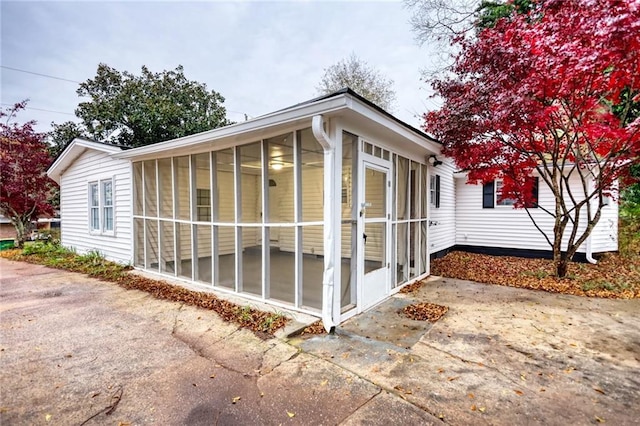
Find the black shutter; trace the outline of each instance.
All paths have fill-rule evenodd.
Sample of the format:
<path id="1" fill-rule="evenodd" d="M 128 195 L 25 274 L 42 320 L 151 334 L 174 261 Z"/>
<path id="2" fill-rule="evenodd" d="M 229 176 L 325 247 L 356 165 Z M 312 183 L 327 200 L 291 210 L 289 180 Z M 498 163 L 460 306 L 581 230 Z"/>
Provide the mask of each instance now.
<path id="1" fill-rule="evenodd" d="M 536 208 L 538 207 L 539 187 L 539 180 L 538 176 L 533 178 L 532 195 L 532 200 L 524 207 L 531 208 Z"/>
<path id="2" fill-rule="evenodd" d="M 492 182 L 485 183 L 483 186 L 483 208 L 494 208 L 494 181 L 490 181 Z"/>
<path id="3" fill-rule="evenodd" d="M 440 175 L 436 175 L 435 178 L 435 207 L 438 208 L 440 207 Z"/>

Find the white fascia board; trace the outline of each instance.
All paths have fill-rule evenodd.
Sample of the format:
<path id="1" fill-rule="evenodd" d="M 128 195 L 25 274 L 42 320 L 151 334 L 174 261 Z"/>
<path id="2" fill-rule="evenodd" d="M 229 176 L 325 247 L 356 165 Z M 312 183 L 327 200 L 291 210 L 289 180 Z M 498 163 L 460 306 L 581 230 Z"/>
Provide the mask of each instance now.
<path id="1" fill-rule="evenodd" d="M 76 138 L 71 142 L 48 169 L 47 174 L 50 178 L 59 184 L 61 176 L 68 167 L 81 155 L 87 150 L 89 149 L 110 154 L 114 154 L 122 151 L 122 148 L 116 146 L 95 142 L 80 138 Z"/>
<path id="2" fill-rule="evenodd" d="M 311 104 L 306 104 L 269 114 L 247 121 L 180 138 L 154 144 L 121 152 L 115 155 L 114 158 L 132 159 L 161 153 L 167 150 L 176 150 L 185 149 L 198 144 L 211 142 L 220 139 L 257 131 L 276 126 L 282 126 L 295 121 L 311 118 L 315 115 L 329 113 L 346 108 L 347 104 L 346 97 L 344 95 L 315 102 Z"/>
<path id="3" fill-rule="evenodd" d="M 396 121 L 365 104 L 355 100 L 351 105 L 351 109 L 363 116 L 370 119 L 391 130 L 403 138 L 412 142 L 433 154 L 439 154 L 442 148 L 442 144 L 422 136 L 402 125 Z"/>

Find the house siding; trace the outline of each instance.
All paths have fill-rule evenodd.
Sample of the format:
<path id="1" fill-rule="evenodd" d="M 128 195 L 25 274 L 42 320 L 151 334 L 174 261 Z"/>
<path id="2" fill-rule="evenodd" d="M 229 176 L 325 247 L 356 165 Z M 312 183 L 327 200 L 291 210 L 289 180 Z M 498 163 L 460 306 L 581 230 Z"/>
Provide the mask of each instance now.
<path id="1" fill-rule="evenodd" d="M 515 209 L 509 206 L 496 206 L 492 208 L 482 208 L 482 185 L 466 184 L 466 178 L 457 178 L 455 182 L 456 214 L 455 243 L 459 246 L 506 248 L 529 250 L 552 250 L 550 246 L 540 232 L 533 224 L 525 209 Z M 592 252 L 605 251 L 604 247 L 613 247 L 613 243 L 607 243 L 607 238 L 611 239 L 612 230 L 609 223 L 617 213 L 617 209 L 612 204 L 605 217 L 601 218 L 592 247 Z M 536 223 L 547 235 L 552 241 L 554 221 L 552 216 L 544 212 L 542 208 L 533 208 L 529 210 Z M 539 187 L 539 205 L 553 212 L 555 202 L 552 192 L 542 181 Z M 571 179 L 571 187 L 577 195 L 580 184 L 578 178 Z M 586 253 L 586 243 L 578 249 L 578 253 Z M 579 231 L 583 230 L 585 226 L 584 222 L 579 226 Z M 568 236 L 571 231 L 569 226 L 564 234 Z M 566 249 L 566 239 L 562 249 Z M 587 216 L 585 210 L 583 217 Z"/>
<path id="2" fill-rule="evenodd" d="M 429 238 L 428 245 L 430 254 L 448 249 L 456 244 L 456 179 L 454 179 L 454 165 L 451 160 L 445 159 L 442 164 L 436 167 L 430 166 L 430 176 L 440 175 L 440 203 L 438 209 L 430 203 L 429 228 Z M 427 198 L 429 195 L 429 188 L 427 188 Z"/>
<path id="3" fill-rule="evenodd" d="M 593 253 L 605 252 L 618 250 L 618 220 L 619 208 L 617 200 L 615 201 L 611 200 L 608 205 L 602 208 L 601 218 L 592 231 L 592 243 L 591 248 Z"/>
<path id="4" fill-rule="evenodd" d="M 130 162 L 126 160 L 118 160 L 111 158 L 109 154 L 99 151 L 88 149 L 76 159 L 72 165 L 62 174 L 60 183 L 61 215 L 61 242 L 63 246 L 75 249 L 79 253 L 85 253 L 92 250 L 96 250 L 102 253 L 107 259 L 122 263 L 132 263 L 132 250 L 131 177 Z M 89 231 L 88 198 L 88 183 L 95 180 L 113 178 L 114 186 L 114 235 L 101 235 Z"/>

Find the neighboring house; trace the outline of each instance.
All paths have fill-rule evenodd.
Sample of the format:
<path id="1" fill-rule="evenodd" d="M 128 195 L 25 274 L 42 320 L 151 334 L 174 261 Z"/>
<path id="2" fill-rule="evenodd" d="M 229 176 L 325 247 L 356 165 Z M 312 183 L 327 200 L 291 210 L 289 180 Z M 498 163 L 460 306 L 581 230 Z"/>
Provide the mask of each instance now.
<path id="1" fill-rule="evenodd" d="M 16 238 L 16 231 L 14 226 L 11 222 L 10 219 L 0 214 L 0 239 L 12 239 Z"/>
<path id="2" fill-rule="evenodd" d="M 426 134 L 402 122 L 347 88 L 252 120 L 158 144 L 128 150 L 76 138 L 50 168 L 48 174 L 61 185 L 62 243 L 81 252 L 96 250 L 113 260 L 132 264 L 137 268 L 222 292 L 237 293 L 250 300 L 262 300 L 278 306 L 322 316 L 325 326 L 331 327 L 387 298 L 406 284 L 429 275 L 431 258 L 459 246 L 524 248 L 541 246 L 520 212 L 509 208 L 482 209 L 482 186 L 466 185 L 458 178 L 451 161 L 440 156 L 441 145 Z M 495 238 L 512 219 L 521 234 Z M 503 221 L 497 227 L 491 215 Z M 610 243 L 604 250 L 616 249 Z"/>

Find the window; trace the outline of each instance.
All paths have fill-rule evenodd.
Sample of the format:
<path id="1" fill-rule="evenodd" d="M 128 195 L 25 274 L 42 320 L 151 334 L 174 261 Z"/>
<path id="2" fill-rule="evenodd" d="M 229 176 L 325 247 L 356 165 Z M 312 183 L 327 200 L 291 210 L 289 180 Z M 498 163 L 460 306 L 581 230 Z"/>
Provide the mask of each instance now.
<path id="1" fill-rule="evenodd" d="M 209 189 L 197 189 L 197 198 L 196 202 L 197 208 L 197 221 L 211 221 L 211 198 Z"/>
<path id="2" fill-rule="evenodd" d="M 439 208 L 440 204 L 440 175 L 430 175 L 430 204 L 436 208 Z"/>
<path id="3" fill-rule="evenodd" d="M 89 199 L 90 209 L 90 229 L 93 231 L 100 231 L 100 218 L 99 211 L 100 213 L 99 204 L 99 187 L 98 183 L 91 183 L 89 185 L 90 201 Z"/>
<path id="4" fill-rule="evenodd" d="M 494 208 L 494 206 L 513 206 L 516 200 L 508 198 L 502 199 L 501 200 L 503 184 L 502 180 L 496 180 L 483 184 L 483 208 Z M 531 188 L 532 194 L 531 202 L 524 206 L 527 208 L 538 208 L 538 195 L 539 191 L 538 186 L 538 177 L 534 177 Z"/>
<path id="5" fill-rule="evenodd" d="M 102 200 L 103 222 L 103 231 L 108 232 L 113 232 L 114 228 L 113 199 L 113 184 L 112 180 L 101 181 L 102 191 Z"/>
<path id="6" fill-rule="evenodd" d="M 114 208 L 113 179 L 106 179 L 95 182 L 89 182 L 89 228 L 92 233 L 105 233 L 109 234 L 114 232 Z"/>
<path id="7" fill-rule="evenodd" d="M 511 198 L 502 198 L 503 182 L 502 180 L 496 180 L 495 185 L 495 195 L 496 205 L 499 206 L 512 206 L 515 204 L 516 200 Z"/>

